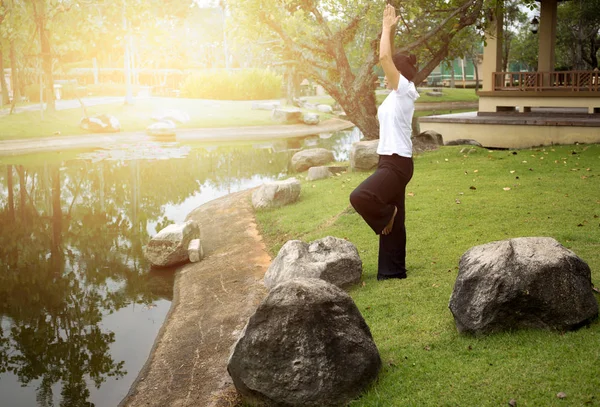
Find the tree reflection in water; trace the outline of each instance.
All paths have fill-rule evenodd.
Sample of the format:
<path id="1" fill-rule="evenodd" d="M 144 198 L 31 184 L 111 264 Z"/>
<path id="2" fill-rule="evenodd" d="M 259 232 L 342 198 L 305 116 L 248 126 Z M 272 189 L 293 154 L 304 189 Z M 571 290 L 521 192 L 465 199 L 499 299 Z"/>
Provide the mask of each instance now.
<path id="1" fill-rule="evenodd" d="M 11 375 L 30 390 L 39 406 L 59 406 L 115 405 L 105 400 L 111 389 L 95 391 L 96 397 L 91 397 L 91 387 L 101 388 L 108 379 L 125 379 L 128 386 L 134 379 L 142 365 L 134 365 L 128 375 L 125 368 L 126 360 L 113 360 L 111 349 L 115 344 L 115 333 L 105 328 L 102 323 L 104 318 L 132 304 L 140 304 L 150 307 L 157 300 L 172 299 L 173 271 L 151 270 L 143 257 L 142 248 L 153 232 L 175 221 L 164 214 L 168 208 L 177 207 L 191 197 L 199 197 L 193 204 L 197 206 L 213 198 L 206 191 L 219 195 L 258 185 L 267 180 L 286 176 L 291 156 L 303 141 L 297 139 L 264 144 L 257 148 L 246 145 L 212 148 L 197 147 L 190 149 L 186 157 L 165 159 L 136 157 L 136 148 L 116 159 L 103 152 L 73 156 L 73 160 L 53 159 L 55 154 L 35 155 L 36 164 L 21 165 L 18 158 L 11 158 L 11 164 L 0 165 L 0 371 L 0 389 L 4 379 Z M 338 136 L 324 141 L 341 159 L 357 136 L 341 131 Z M 138 350 L 145 353 L 142 360 L 147 357 L 150 348 Z M 23 400 L 11 400 L 16 404 L 23 404 Z M 137 338 L 128 338 L 134 344 Z"/>

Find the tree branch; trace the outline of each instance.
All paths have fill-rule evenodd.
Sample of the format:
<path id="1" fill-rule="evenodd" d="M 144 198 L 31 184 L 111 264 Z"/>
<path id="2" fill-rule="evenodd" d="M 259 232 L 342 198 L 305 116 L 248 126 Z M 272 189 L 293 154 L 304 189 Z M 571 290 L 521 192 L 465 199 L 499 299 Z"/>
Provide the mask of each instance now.
<path id="1" fill-rule="evenodd" d="M 478 11 L 481 9 L 482 0 L 469 0 L 460 7 L 453 12 L 448 16 L 436 27 L 425 35 L 421 37 L 417 40 L 403 47 L 398 51 L 405 52 L 416 48 L 430 39 L 436 36 L 439 32 L 443 30 L 445 26 L 448 22 L 459 14 L 463 13 L 467 10 L 472 6 L 477 5 L 477 13 L 471 13 L 471 15 L 476 14 L 478 15 Z M 470 24 L 465 24 L 466 21 L 470 21 L 472 19 L 465 20 L 461 16 L 459 23 L 460 28 L 464 27 Z M 473 17 L 471 24 L 475 21 Z"/>

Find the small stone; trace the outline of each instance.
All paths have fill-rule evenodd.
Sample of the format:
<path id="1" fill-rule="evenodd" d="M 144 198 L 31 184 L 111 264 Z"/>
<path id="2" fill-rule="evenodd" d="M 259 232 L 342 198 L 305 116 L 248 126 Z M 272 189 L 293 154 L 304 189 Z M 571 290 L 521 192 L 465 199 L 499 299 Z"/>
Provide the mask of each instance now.
<path id="1" fill-rule="evenodd" d="M 511 399 L 508 403 L 511 407 L 516 407 L 517 405 L 517 403 L 515 399 Z"/>
<path id="2" fill-rule="evenodd" d="M 556 397 L 560 399 L 563 399 L 567 397 L 567 396 L 564 392 L 561 392 L 557 393 Z"/>
<path id="3" fill-rule="evenodd" d="M 190 262 L 194 263 L 195 262 L 199 262 L 203 257 L 203 250 L 201 244 L 200 239 L 194 239 L 190 241 L 188 248 L 188 254 Z"/>

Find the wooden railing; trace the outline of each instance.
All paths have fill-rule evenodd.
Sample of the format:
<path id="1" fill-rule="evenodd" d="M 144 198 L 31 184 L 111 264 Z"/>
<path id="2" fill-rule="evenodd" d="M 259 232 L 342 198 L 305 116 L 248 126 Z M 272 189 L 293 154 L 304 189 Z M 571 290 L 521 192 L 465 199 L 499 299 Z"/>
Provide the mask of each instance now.
<path id="1" fill-rule="evenodd" d="M 569 91 L 573 92 L 586 91 L 592 91 L 596 92 L 600 90 L 600 71 L 558 71 L 556 72 L 493 72 L 493 82 L 495 91 Z"/>

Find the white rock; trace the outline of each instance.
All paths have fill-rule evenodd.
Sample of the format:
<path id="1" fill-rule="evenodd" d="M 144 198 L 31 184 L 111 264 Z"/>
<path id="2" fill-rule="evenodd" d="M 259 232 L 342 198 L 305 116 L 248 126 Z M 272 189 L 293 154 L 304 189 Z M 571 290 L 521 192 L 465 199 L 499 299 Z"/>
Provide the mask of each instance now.
<path id="1" fill-rule="evenodd" d="M 151 136 L 175 136 L 176 124 L 171 120 L 163 120 L 165 121 L 160 121 L 152 124 L 147 127 L 147 133 Z"/>
<path id="2" fill-rule="evenodd" d="M 193 221 L 188 221 L 182 224 L 173 224 L 166 227 L 151 239 L 144 250 L 144 254 L 147 260 L 153 265 L 159 267 L 167 267 L 186 262 L 189 260 L 188 249 L 191 240 L 199 238 L 199 227 L 197 223 Z"/>
<path id="3" fill-rule="evenodd" d="M 291 178 L 286 180 L 273 182 L 264 184 L 252 193 L 252 203 L 254 208 L 259 209 L 283 206 L 294 202 L 297 200 L 301 191 L 301 183 L 295 178 Z"/>
<path id="4" fill-rule="evenodd" d="M 320 104 L 318 105 L 317 106 L 317 110 L 324 113 L 332 113 L 333 111 L 333 110 L 332 106 L 324 104 Z"/>
<path id="5" fill-rule="evenodd" d="M 167 120 L 180 123 L 187 123 L 190 119 L 189 115 L 185 112 L 175 109 L 168 109 L 163 111 L 155 113 L 152 117 L 153 120 L 160 121 L 167 121 Z"/>
<path id="6" fill-rule="evenodd" d="M 200 239 L 192 239 L 188 247 L 188 254 L 190 262 L 195 263 L 193 262 L 198 262 L 203 259 L 204 255 L 202 246 L 201 245 Z"/>

